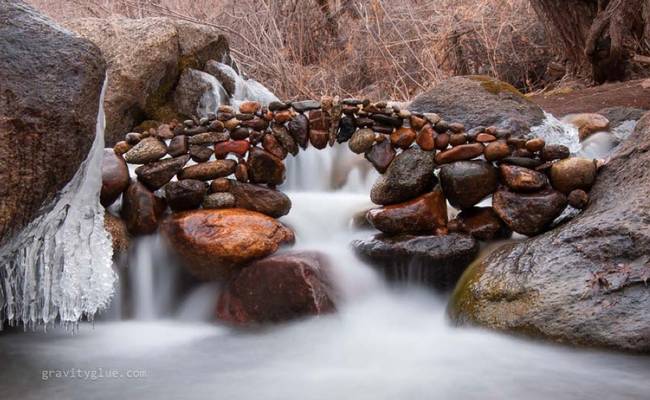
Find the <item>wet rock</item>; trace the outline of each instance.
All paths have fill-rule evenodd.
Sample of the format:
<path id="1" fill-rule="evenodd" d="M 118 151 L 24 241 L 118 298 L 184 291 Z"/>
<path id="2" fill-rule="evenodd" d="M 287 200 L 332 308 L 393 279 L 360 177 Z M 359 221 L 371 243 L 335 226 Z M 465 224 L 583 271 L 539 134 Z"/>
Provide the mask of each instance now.
<path id="1" fill-rule="evenodd" d="M 121 215 L 125 222 L 130 233 L 134 235 L 140 235 L 149 234 L 155 232 L 160 221 L 160 218 L 165 210 L 166 206 L 164 199 L 156 195 L 139 182 L 135 181 L 130 184 L 123 197 L 122 202 Z"/>
<path id="2" fill-rule="evenodd" d="M 378 178 L 372 188 L 370 196 L 373 203 L 382 205 L 386 205 L 398 203 L 411 199 L 431 189 L 437 181 L 433 173 L 434 163 L 434 154 L 417 148 L 413 148 L 404 151 L 397 156 L 386 170 L 384 174 Z M 373 148 L 382 144 L 376 144 Z"/>
<path id="3" fill-rule="evenodd" d="M 305 150 L 309 141 L 309 121 L 307 117 L 302 114 L 297 114 L 292 120 L 288 122 L 287 127 L 289 133 L 293 138 L 298 145 Z"/>
<path id="4" fill-rule="evenodd" d="M 310 129 L 309 136 L 309 140 L 312 146 L 317 149 L 322 149 L 326 147 L 329 141 L 329 132 L 320 130 Z"/>
<path id="5" fill-rule="evenodd" d="M 106 126 L 106 143 L 112 144 L 119 140 L 122 135 L 144 119 L 166 121 L 178 117 L 173 102 L 173 90 L 179 80 L 182 66 L 202 70 L 207 60 L 212 59 L 231 64 L 227 39 L 219 29 L 174 18 L 141 18 L 135 19 L 113 16 L 112 17 L 69 19 L 65 21 L 66 27 L 95 43 L 101 50 L 103 57 L 107 60 L 109 80 L 105 96 Z M 190 114 L 196 114 L 196 103 L 195 108 Z"/>
<path id="6" fill-rule="evenodd" d="M 189 154 L 193 161 L 200 163 L 208 161 L 211 157 L 213 153 L 212 149 L 208 147 L 197 145 L 191 145 L 189 149 Z"/>
<path id="7" fill-rule="evenodd" d="M 170 156 L 175 157 L 185 154 L 187 154 L 189 150 L 189 146 L 188 137 L 184 135 L 180 135 L 174 137 L 170 142 L 167 148 L 167 152 Z"/>
<path id="8" fill-rule="evenodd" d="M 235 207 L 235 198 L 231 193 L 223 192 L 214 193 L 207 195 L 203 201 L 203 209 L 218 209 L 231 208 Z"/>
<path id="9" fill-rule="evenodd" d="M 157 128 L 156 137 L 162 140 L 169 140 L 173 138 L 174 134 L 168 124 L 162 124 Z"/>
<path id="10" fill-rule="evenodd" d="M 113 260 L 116 260 L 125 255 L 126 255 L 130 244 L 130 237 L 125 222 L 120 218 L 113 215 L 108 212 L 105 212 L 104 217 L 104 226 L 111 239 L 113 251 Z"/>
<path id="11" fill-rule="evenodd" d="M 249 149 L 250 145 L 248 141 L 244 140 L 235 140 L 233 141 L 223 142 L 215 144 L 214 151 L 215 157 L 218 159 L 224 159 L 228 154 L 232 153 L 242 157 L 246 154 Z"/>
<path id="12" fill-rule="evenodd" d="M 483 143 L 487 143 L 495 141 L 497 138 L 493 135 L 485 133 L 479 133 L 476 137 L 476 142 Z"/>
<path id="13" fill-rule="evenodd" d="M 534 153 L 537 152 L 541 151 L 545 146 L 545 142 L 543 139 L 539 138 L 535 138 L 529 140 L 525 142 L 525 148 L 529 151 Z"/>
<path id="14" fill-rule="evenodd" d="M 483 154 L 484 146 L 480 143 L 473 143 L 471 144 L 467 144 L 454 147 L 448 150 L 438 153 L 435 158 L 436 163 L 441 164 L 450 163 L 456 161 L 469 160 L 477 157 Z M 442 134 L 437 137 L 443 136 Z"/>
<path id="15" fill-rule="evenodd" d="M 502 164 L 499 169 L 501 179 L 511 190 L 518 192 L 532 192 L 537 191 L 548 185 L 548 179 L 545 174 L 523 167 L 505 164 Z"/>
<path id="16" fill-rule="evenodd" d="M 415 140 L 416 138 L 416 134 L 414 130 L 410 128 L 402 127 L 394 131 L 390 136 L 391 142 L 395 148 L 408 149 Z"/>
<path id="17" fill-rule="evenodd" d="M 406 202 L 373 209 L 368 212 L 367 217 L 368 221 L 377 229 L 388 234 L 413 233 L 427 233 L 431 234 L 440 228 L 445 228 L 447 223 L 447 211 L 446 200 L 439 186 L 432 192 L 428 193 Z"/>
<path id="18" fill-rule="evenodd" d="M 219 298 L 217 309 L 217 318 L 234 324 L 254 324 L 274 322 L 281 322 L 312 315 L 317 315 L 336 311 L 333 301 L 335 294 L 328 275 L 329 261 L 323 254 L 314 252 L 288 252 L 268 257 L 242 269 L 228 285 Z"/>
<path id="19" fill-rule="evenodd" d="M 562 212 L 566 208 L 567 202 L 566 196 L 559 192 L 551 189 L 547 189 L 539 192 L 526 194 L 522 193 L 514 193 L 504 188 L 497 191 L 493 197 L 493 205 L 494 209 L 502 220 L 514 231 L 529 236 L 536 235 L 545 231 L 548 227 Z"/>
<path id="20" fill-rule="evenodd" d="M 138 177 L 138 180 L 150 189 L 154 191 L 160 188 L 170 181 L 177 173 L 181 171 L 184 165 L 189 161 L 190 157 L 188 154 L 180 157 L 166 159 L 147 164 L 136 168 L 135 172 Z"/>
<path id="21" fill-rule="evenodd" d="M 185 180 L 169 182 L 165 187 L 165 197 L 170 208 L 174 211 L 181 211 L 193 209 L 200 207 L 207 191 L 207 186 L 205 182 L 191 179 L 185 179 Z"/>
<path id="22" fill-rule="evenodd" d="M 182 71 L 173 95 L 174 109 L 183 116 L 190 116 L 197 115 L 204 118 L 208 113 L 216 109 L 222 99 L 227 97 L 225 90 L 210 74 L 193 68 L 187 68 Z"/>
<path id="23" fill-rule="evenodd" d="M 478 240 L 487 241 L 498 239 L 504 239 L 510 237 L 512 232 L 496 213 L 492 207 L 473 207 L 461 211 L 456 218 L 457 227 L 459 232 L 467 233 Z"/>
<path id="24" fill-rule="evenodd" d="M 435 148 L 439 150 L 444 150 L 448 147 L 450 140 L 450 135 L 446 133 L 440 133 L 435 136 L 434 141 Z"/>
<path id="25" fill-rule="evenodd" d="M 221 142 L 228 141 L 230 137 L 229 138 L 229 133 L 224 131 L 225 132 L 208 132 L 202 133 L 189 137 L 188 141 L 190 145 L 210 145 Z"/>
<path id="26" fill-rule="evenodd" d="M 272 185 L 278 185 L 285 181 L 285 166 L 281 159 L 262 149 L 254 147 L 249 150 L 249 153 L 247 163 L 249 170 L 249 176 L 251 183 L 266 183 Z"/>
<path id="27" fill-rule="evenodd" d="M 112 149 L 106 148 L 104 151 L 102 162 L 102 185 L 100 195 L 100 201 L 103 206 L 107 207 L 115 202 L 120 195 L 127 189 L 130 180 L 128 168 L 124 159 L 120 156 L 116 155 Z"/>
<path id="28" fill-rule="evenodd" d="M 611 130 L 615 129 L 620 126 L 623 122 L 628 121 L 637 121 L 648 111 L 638 108 L 618 106 L 613 107 L 609 107 L 596 112 L 609 120 Z"/>
<path id="29" fill-rule="evenodd" d="M 586 208 L 589 202 L 589 196 L 584 190 L 577 189 L 570 192 L 568 196 L 568 204 L 577 209 L 582 209 Z"/>
<path id="30" fill-rule="evenodd" d="M 550 170 L 550 177 L 552 186 L 563 193 L 567 194 L 576 189 L 589 190 L 595 181 L 597 172 L 595 160 L 574 157 L 559 161 L 553 164 Z"/>
<path id="31" fill-rule="evenodd" d="M 249 179 L 248 174 L 248 168 L 247 164 L 243 161 L 240 161 L 237 165 L 235 171 L 235 177 L 237 181 L 242 182 L 248 182 Z"/>
<path id="32" fill-rule="evenodd" d="M 497 173 L 495 168 L 488 162 L 478 161 L 459 161 L 449 164 L 444 165 L 440 171 L 439 176 L 443 191 L 450 204 L 456 208 L 461 209 L 468 208 L 474 206 L 484 198 L 495 191 L 497 187 Z"/>
<path id="33" fill-rule="evenodd" d="M 358 256 L 383 272 L 388 279 L 396 281 L 409 280 L 428 284 L 441 289 L 451 288 L 458 280 L 467 266 L 475 259 L 479 250 L 479 243 L 470 236 L 456 233 L 447 235 L 435 236 L 423 236 L 401 235 L 389 237 L 381 234 L 367 240 L 356 240 L 351 243 Z"/>
<path id="34" fill-rule="evenodd" d="M 467 141 L 467 136 L 463 133 L 455 133 L 450 135 L 449 140 L 449 144 L 452 146 L 458 146 L 466 143 Z"/>
<path id="35" fill-rule="evenodd" d="M 241 208 L 258 212 L 276 218 L 283 216 L 288 214 L 291 208 L 291 199 L 280 191 L 271 189 L 260 185 L 232 182 L 229 189 L 235 199 L 235 206 Z"/>
<path id="36" fill-rule="evenodd" d="M 118 141 L 113 148 L 113 150 L 116 155 L 123 156 L 126 152 L 130 150 L 132 146 L 125 141 Z"/>
<path id="37" fill-rule="evenodd" d="M 632 136 L 622 144 L 599 174 L 598 179 L 590 192 L 591 201 L 588 207 L 576 217 L 546 234 L 505 246 L 494 252 L 480 262 L 473 265 L 457 288 L 450 304 L 450 314 L 458 324 L 473 323 L 501 330 L 524 334 L 576 345 L 606 347 L 619 350 L 648 353 L 650 349 L 650 313 L 650 291 L 646 286 L 648 271 L 650 240 L 650 174 L 644 173 L 650 160 L 650 115 L 639 121 Z"/>
<path id="38" fill-rule="evenodd" d="M 218 160 L 189 166 L 184 168 L 178 173 L 178 177 L 180 180 L 185 179 L 193 179 L 205 181 L 228 176 L 235 172 L 234 171 L 236 166 L 236 161 L 227 159 L 229 160 Z"/>
<path id="39" fill-rule="evenodd" d="M 256 101 L 245 101 L 240 104 L 239 109 L 240 113 L 246 113 L 253 114 L 258 111 L 261 107 L 260 103 Z"/>
<path id="40" fill-rule="evenodd" d="M 230 189 L 231 185 L 233 181 L 231 179 L 223 178 L 219 178 L 213 180 L 210 185 L 210 190 L 212 193 L 223 192 L 228 192 Z"/>
<path id="41" fill-rule="evenodd" d="M 444 80 L 435 85 L 432 89 L 416 97 L 409 106 L 409 110 L 424 113 L 434 111 L 444 116 L 447 120 L 461 122 L 467 127 L 484 126 L 511 127 L 514 121 L 520 121 L 520 125 L 524 128 L 539 125 L 544 119 L 544 114 L 541 108 L 531 101 L 509 84 L 486 76 L 460 76 Z"/>
<path id="42" fill-rule="evenodd" d="M 383 174 L 387 169 L 395 157 L 396 153 L 391 144 L 387 139 L 383 141 L 375 144 L 370 150 L 365 153 L 365 157 L 374 167 L 377 171 Z"/>
<path id="43" fill-rule="evenodd" d="M 339 143 L 343 143 L 349 140 L 356 131 L 356 126 L 353 118 L 345 116 L 341 118 L 339 124 L 339 128 L 338 132 L 336 136 L 336 141 Z"/>
<path id="44" fill-rule="evenodd" d="M 275 138 L 279 144 L 283 147 L 285 151 L 295 156 L 298 154 L 299 149 L 297 144 L 293 138 L 288 132 L 287 128 L 283 126 L 279 125 L 274 125 L 272 129 L 272 133 Z"/>
<path id="45" fill-rule="evenodd" d="M 241 268 L 253 261 L 267 256 L 277 251 L 280 245 L 294 242 L 293 232 L 272 218 L 256 212 L 239 209 L 203 209 L 174 214 L 167 218 L 161 226 L 161 231 L 173 250 L 174 249 L 190 272 L 201 279 L 216 280 L 228 280 Z"/>
<path id="46" fill-rule="evenodd" d="M 433 128 L 430 124 L 427 124 L 419 131 L 416 137 L 416 142 L 419 147 L 423 150 L 427 151 L 431 151 L 436 148 L 435 143 L 436 134 Z"/>
<path id="47" fill-rule="evenodd" d="M 550 161 L 564 159 L 570 157 L 570 152 L 569 148 L 563 145 L 553 144 L 548 144 L 541 150 L 541 156 L 542 160 L 546 161 Z"/>
<path id="48" fill-rule="evenodd" d="M 578 114 L 571 114 L 562 118 L 562 122 L 574 125 L 579 130 L 579 137 L 581 141 L 585 139 L 594 133 L 601 131 L 607 131 L 610 126 L 609 120 L 602 115 L 595 113 L 582 113 Z"/>
<path id="49" fill-rule="evenodd" d="M 205 67 L 203 70 L 216 78 L 223 87 L 228 94 L 231 98 L 234 94 L 236 89 L 235 71 L 228 65 L 215 61 L 223 58 L 218 57 L 214 57 L 214 59 L 209 60 L 205 63 Z"/>
<path id="50" fill-rule="evenodd" d="M 495 161 L 500 160 L 511 155 L 511 150 L 507 143 L 503 141 L 497 141 L 488 144 L 484 150 L 484 155 L 487 161 Z"/>
<path id="51" fill-rule="evenodd" d="M 127 163 L 134 164 L 144 164 L 156 161 L 163 157 L 167 152 L 166 145 L 161 141 L 155 138 L 150 137 L 142 140 L 128 151 L 124 154 L 124 158 Z"/>
<path id="52" fill-rule="evenodd" d="M 371 129 L 363 128 L 365 129 L 360 129 L 353 134 L 348 144 L 351 151 L 357 154 L 365 153 L 366 151 L 370 150 L 374 143 L 375 139 L 375 133 Z"/>
<path id="53" fill-rule="evenodd" d="M 300 101 L 292 102 L 291 105 L 296 111 L 301 113 L 307 111 L 311 110 L 315 110 L 321 107 L 320 102 L 313 100 L 307 100 L 303 101 Z"/>

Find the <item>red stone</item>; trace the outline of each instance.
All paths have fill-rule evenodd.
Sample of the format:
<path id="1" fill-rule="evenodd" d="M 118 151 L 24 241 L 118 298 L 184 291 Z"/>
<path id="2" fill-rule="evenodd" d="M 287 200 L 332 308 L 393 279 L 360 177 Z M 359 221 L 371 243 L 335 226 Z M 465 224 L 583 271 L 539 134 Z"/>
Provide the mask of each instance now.
<path id="1" fill-rule="evenodd" d="M 240 156 L 244 156 L 248 150 L 250 145 L 248 141 L 244 140 L 239 140 L 235 141 L 220 142 L 214 145 L 214 154 L 217 159 L 222 159 L 226 157 L 230 153 L 236 154 Z"/>

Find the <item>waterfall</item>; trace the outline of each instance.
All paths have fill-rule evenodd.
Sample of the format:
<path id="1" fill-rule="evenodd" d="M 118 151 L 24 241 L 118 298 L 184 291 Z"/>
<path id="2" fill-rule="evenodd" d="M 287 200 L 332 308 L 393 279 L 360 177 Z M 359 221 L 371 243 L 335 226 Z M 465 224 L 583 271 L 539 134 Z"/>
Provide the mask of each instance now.
<path id="1" fill-rule="evenodd" d="M 537 137 L 544 139 L 546 143 L 559 144 L 567 146 L 571 153 L 576 153 L 582 148 L 579 139 L 578 128 L 571 124 L 562 122 L 550 113 L 544 112 L 545 118 L 541 124 L 531 128 L 531 134 Z"/>
<path id="2" fill-rule="evenodd" d="M 112 243 L 104 227 L 104 209 L 99 202 L 99 193 L 101 186 L 101 163 L 103 155 L 105 119 L 103 105 L 106 83 L 105 79 L 100 98 L 95 137 L 90 152 L 71 181 L 62 189 L 50 206 L 0 251 L 0 320 L 5 321 L 10 325 L 22 324 L 26 327 L 34 327 L 39 324 L 47 325 L 59 318 L 61 322 L 75 324 L 84 316 L 91 321 L 96 313 L 107 306 L 112 296 L 116 277 L 112 267 Z"/>

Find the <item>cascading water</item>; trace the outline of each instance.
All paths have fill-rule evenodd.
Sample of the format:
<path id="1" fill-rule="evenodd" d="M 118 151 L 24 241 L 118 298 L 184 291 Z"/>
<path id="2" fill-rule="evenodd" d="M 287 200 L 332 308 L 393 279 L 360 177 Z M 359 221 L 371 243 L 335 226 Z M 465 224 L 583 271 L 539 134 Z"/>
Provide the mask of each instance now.
<path id="1" fill-rule="evenodd" d="M 90 152 L 71 181 L 61 191 L 54 202 L 0 252 L 0 330 L 4 319 L 10 325 L 21 323 L 26 326 L 46 325 L 59 319 L 64 323 L 75 323 L 85 316 L 90 320 L 99 311 L 107 306 L 113 292 L 115 275 L 111 267 L 112 249 L 110 240 L 104 228 L 104 209 L 99 202 L 99 193 L 101 186 L 101 162 L 103 155 L 105 122 L 103 104 L 106 81 L 101 92 L 95 137 Z"/>
<path id="2" fill-rule="evenodd" d="M 182 272 L 155 236 L 140 239 L 131 251 L 129 292 L 134 318 L 148 321 L 97 322 L 94 329 L 84 324 L 74 339 L 64 332 L 7 334 L 0 336 L 0 353 L 7 354 L 5 361 L 23 368 L 0 369 L 0 386 L 10 398 L 39 399 L 56 389 L 57 397 L 105 399 L 123 398 L 244 399 L 263 398 L 272 399 L 422 399 L 427 398 L 500 399 L 504 398 L 557 399 L 607 398 L 638 399 L 648 396 L 650 364 L 646 358 L 576 349 L 532 342 L 478 329 L 452 327 L 446 318 L 444 297 L 417 286 L 390 288 L 374 271 L 354 257 L 348 245 L 352 239 L 373 234 L 352 229 L 349 222 L 355 214 L 371 206 L 367 191 L 375 176 L 354 161 L 345 162 L 337 149 L 301 151 L 295 160 L 288 161 L 289 180 L 284 186 L 293 203 L 292 211 L 281 220 L 296 231 L 296 248 L 321 251 L 330 257 L 335 280 L 342 293 L 335 314 L 244 332 L 211 321 L 218 288 L 211 284 L 197 285 L 177 299 L 171 293 L 181 293 Z M 48 371 L 66 371 L 73 368 L 96 378 L 60 378 Z M 100 368 L 116 371 L 118 378 L 98 377 Z"/>

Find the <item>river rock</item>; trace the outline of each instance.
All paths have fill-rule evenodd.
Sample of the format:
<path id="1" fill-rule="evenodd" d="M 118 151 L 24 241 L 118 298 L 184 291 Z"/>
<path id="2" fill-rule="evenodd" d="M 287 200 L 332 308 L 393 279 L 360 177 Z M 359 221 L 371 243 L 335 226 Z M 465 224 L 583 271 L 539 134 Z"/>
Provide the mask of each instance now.
<path id="1" fill-rule="evenodd" d="M 245 140 L 234 140 L 232 141 L 222 142 L 215 144 L 214 151 L 215 156 L 217 159 L 221 159 L 225 158 L 228 154 L 232 153 L 242 157 L 246 154 L 250 146 L 249 142 Z"/>
<path id="2" fill-rule="evenodd" d="M 537 191 L 548 185 L 548 179 L 545 174 L 523 167 L 505 164 L 502 164 L 499 169 L 501 179 L 511 190 L 518 192 L 532 192 Z"/>
<path id="3" fill-rule="evenodd" d="M 416 137 L 416 142 L 419 147 L 423 150 L 427 151 L 431 151 L 436 148 L 435 144 L 436 134 L 431 124 L 426 124 L 418 133 Z"/>
<path id="4" fill-rule="evenodd" d="M 562 160 L 553 164 L 550 170 L 550 175 L 551 183 L 555 189 L 567 194 L 576 189 L 581 189 L 587 191 L 591 188 L 596 178 L 597 170 L 595 160 L 574 157 Z"/>
<path id="5" fill-rule="evenodd" d="M 566 208 L 567 202 L 567 198 L 561 193 L 552 189 L 547 189 L 539 192 L 526 194 L 522 193 L 515 193 L 504 188 L 502 188 L 493 195 L 493 207 L 501 219 L 514 231 L 528 236 L 532 236 L 543 232 L 562 212 Z"/>
<path id="6" fill-rule="evenodd" d="M 285 166 L 281 159 L 264 150 L 257 147 L 252 147 L 249 151 L 247 162 L 249 169 L 249 176 L 251 183 L 264 183 L 272 185 L 278 185 L 284 182 L 285 178 Z"/>
<path id="7" fill-rule="evenodd" d="M 149 189 L 154 191 L 160 188 L 170 181 L 183 167 L 190 159 L 190 155 L 184 155 L 179 157 L 166 159 L 150 163 L 136 168 L 135 172 L 139 181 L 146 185 Z"/>
<path id="8" fill-rule="evenodd" d="M 503 141 L 497 141 L 488 144 L 485 148 L 483 152 L 486 160 L 489 161 L 495 161 L 500 160 L 511 155 L 511 150 L 507 143 Z"/>
<path id="9" fill-rule="evenodd" d="M 384 141 L 377 143 L 369 150 L 365 153 L 365 157 L 374 167 L 379 173 L 385 173 L 387 169 L 395 157 L 396 153 L 389 140 L 384 140 Z"/>
<path id="10" fill-rule="evenodd" d="M 352 242 L 352 246 L 359 257 L 375 267 L 381 270 L 388 279 L 396 281 L 409 280 L 429 284 L 437 288 L 444 289 L 452 287 L 458 280 L 467 266 L 475 259 L 479 250 L 479 243 L 469 235 L 453 233 L 448 235 L 434 236 L 423 236 L 401 235 L 389 237 L 383 234 L 377 235 L 367 240 L 356 240 Z"/>
<path id="11" fill-rule="evenodd" d="M 280 245 L 294 242 L 293 232 L 272 218 L 256 212 L 240 209 L 205 209 L 182 212 L 169 216 L 160 227 L 163 235 L 191 273 L 202 279 L 215 280 L 228 280 L 241 268 L 253 261 L 267 256 L 277 251 Z"/>
<path id="12" fill-rule="evenodd" d="M 291 200 L 281 191 L 270 189 L 264 186 L 246 183 L 231 182 L 229 190 L 234 197 L 236 207 L 254 211 L 276 218 L 283 216 L 288 214 L 291 208 Z"/>
<path id="13" fill-rule="evenodd" d="M 409 110 L 419 112 L 435 112 L 443 116 L 449 121 L 455 121 L 463 123 L 466 127 L 485 126 L 495 126 L 505 128 L 511 128 L 515 131 L 526 131 L 530 127 L 538 125 L 544 120 L 544 114 L 542 109 L 527 98 L 511 85 L 493 78 L 485 76 L 459 76 L 443 80 L 438 83 L 430 90 L 416 97 L 409 106 Z"/>
<path id="14" fill-rule="evenodd" d="M 156 231 L 162 215 L 166 208 L 166 204 L 164 199 L 156 195 L 139 182 L 134 180 L 129 186 L 124 195 L 122 200 L 121 215 L 125 222 L 130 233 L 134 235 L 139 235 L 150 234 Z"/>
<path id="15" fill-rule="evenodd" d="M 609 120 L 610 124 L 610 128 L 613 130 L 617 128 L 626 121 L 638 121 L 643 115 L 647 111 L 643 109 L 631 107 L 619 106 L 615 106 L 599 110 L 597 113 L 603 116 Z"/>
<path id="16" fill-rule="evenodd" d="M 610 122 L 605 116 L 595 113 L 581 113 L 579 114 L 571 114 L 562 118 L 562 122 L 574 125 L 579 130 L 579 139 L 582 141 L 594 133 L 601 131 L 607 131 L 610 126 Z"/>
<path id="17" fill-rule="evenodd" d="M 504 239 L 510 237 L 512 232 L 496 213 L 492 207 L 473 207 L 461 211 L 456 218 L 457 227 L 459 232 L 466 233 L 479 240 L 488 241 L 496 239 Z"/>
<path id="18" fill-rule="evenodd" d="M 329 271 L 329 262 L 323 254 L 314 252 L 289 252 L 273 255 L 242 269 L 229 283 L 220 296 L 217 308 L 217 319 L 236 324 L 248 324 L 276 322 L 282 322 L 311 315 L 317 315 L 335 311 L 334 299 L 336 295 L 330 282 Z"/>
<path id="19" fill-rule="evenodd" d="M 373 186 L 370 196 L 372 202 L 376 204 L 387 205 L 403 202 L 424 193 L 432 188 L 437 181 L 433 173 L 434 165 L 434 154 L 417 148 L 411 148 L 400 153 L 392 162 L 383 175 L 379 177 Z M 376 147 L 381 144 L 373 146 Z"/>
<path id="20" fill-rule="evenodd" d="M 274 125 L 272 129 L 272 133 L 275 138 L 286 151 L 294 156 L 298 154 L 299 148 L 297 144 L 293 138 L 288 132 L 287 128 L 281 125 Z"/>
<path id="21" fill-rule="evenodd" d="M 288 152 L 279 142 L 273 135 L 269 134 L 265 134 L 262 139 L 262 145 L 265 150 L 276 157 L 282 159 L 286 158 Z"/>
<path id="22" fill-rule="evenodd" d="M 577 189 L 570 192 L 568 196 L 568 203 L 573 207 L 581 210 L 587 207 L 589 200 L 589 196 L 584 190 Z"/>
<path id="23" fill-rule="evenodd" d="M 134 19 L 117 16 L 110 17 L 69 19 L 65 21 L 66 27 L 95 43 L 101 50 L 103 57 L 107 60 L 109 80 L 105 96 L 106 126 L 106 143 L 111 145 L 120 140 L 122 135 L 144 120 L 168 121 L 178 116 L 174 108 L 172 93 L 184 68 L 202 69 L 207 60 L 213 59 L 235 66 L 230 57 L 227 39 L 218 28 L 174 18 L 159 17 Z"/>
<path id="24" fill-rule="evenodd" d="M 477 161 L 459 161 L 449 164 L 444 165 L 441 169 L 439 175 L 440 180 L 443 191 L 450 204 L 458 209 L 462 209 L 472 207 L 484 198 L 495 191 L 497 187 L 497 173 L 495 168 L 491 164 L 484 161 L 475 160 Z"/>
<path id="25" fill-rule="evenodd" d="M 289 133 L 293 138 L 298 145 L 305 150 L 309 141 L 309 119 L 303 114 L 297 114 L 292 120 L 287 123 L 287 128 Z"/>
<path id="26" fill-rule="evenodd" d="M 435 233 L 436 229 L 442 229 L 446 228 L 447 222 L 447 205 L 446 200 L 439 186 L 433 191 L 403 203 L 395 204 L 379 208 L 371 209 L 367 214 L 368 221 L 377 229 L 387 234 L 414 233 Z"/>
<path id="27" fill-rule="evenodd" d="M 412 128 L 402 127 L 393 132 L 390 136 L 390 140 L 394 147 L 404 149 L 408 149 L 415 140 L 416 138 L 416 132 Z"/>
<path id="28" fill-rule="evenodd" d="M 650 290 L 646 285 L 648 279 L 650 256 L 650 175 L 639 171 L 645 171 L 650 163 L 650 115 L 646 114 L 638 123 L 633 135 L 622 144 L 603 169 L 590 193 L 591 199 L 589 207 L 570 221 L 546 234 L 505 246 L 472 267 L 457 288 L 450 304 L 450 314 L 457 323 L 474 323 L 497 329 L 531 335 L 571 344 L 605 347 L 621 350 L 650 353 Z"/>
<path id="29" fill-rule="evenodd" d="M 200 163 L 207 162 L 211 157 L 214 151 L 210 148 L 205 146 L 195 145 L 191 145 L 189 148 L 189 155 L 195 162 Z"/>
<path id="30" fill-rule="evenodd" d="M 116 261 L 121 257 L 127 254 L 130 243 L 130 237 L 125 222 L 120 218 L 113 215 L 108 212 L 104 212 L 104 227 L 111 238 L 113 253 L 113 260 Z"/>
<path id="31" fill-rule="evenodd" d="M 126 163 L 122 157 L 115 154 L 113 150 L 105 147 L 102 162 L 102 185 L 100 195 L 100 202 L 105 207 L 110 206 L 127 188 L 130 182 L 129 171 Z"/>
<path id="32" fill-rule="evenodd" d="M 217 160 L 189 166 L 184 168 L 178 173 L 178 177 L 180 180 L 185 179 L 193 179 L 206 181 L 231 175 L 234 171 L 237 164 L 234 160 L 227 159 L 225 160 Z"/>
<path id="33" fill-rule="evenodd" d="M 570 152 L 569 148 L 563 145 L 555 144 L 546 144 L 544 148 L 543 148 L 541 152 L 541 156 L 542 160 L 547 161 L 559 160 L 564 159 L 570 157 Z"/>
<path id="34" fill-rule="evenodd" d="M 313 147 L 319 150 L 324 149 L 327 145 L 330 139 L 328 131 L 321 130 L 317 130 L 310 127 L 309 137 L 309 141 Z"/>
<path id="35" fill-rule="evenodd" d="M 207 186 L 205 182 L 199 180 L 189 179 L 184 179 L 184 180 L 169 182 L 165 187 L 165 197 L 170 208 L 174 211 L 182 211 L 195 209 L 200 207 L 207 191 Z"/>
<path id="36" fill-rule="evenodd" d="M 167 148 L 167 151 L 170 156 L 175 157 L 188 153 L 189 149 L 189 144 L 188 137 L 184 135 L 179 135 L 172 138 Z"/>
<path id="37" fill-rule="evenodd" d="M 127 163 L 134 164 L 144 164 L 156 161 L 166 155 L 167 151 L 166 144 L 156 138 L 149 137 L 142 140 L 124 154 L 124 158 Z"/>
<path id="38" fill-rule="evenodd" d="M 216 209 L 231 208 L 235 207 L 235 197 L 230 193 L 224 192 L 222 193 L 213 193 L 206 196 L 203 202 L 203 208 L 208 209 Z"/>
<path id="39" fill-rule="evenodd" d="M 360 129 L 355 132 L 348 143 L 348 146 L 351 151 L 357 154 L 361 154 L 371 149 L 374 143 L 375 139 L 375 133 L 371 129 L 363 128 L 365 129 Z"/>
<path id="40" fill-rule="evenodd" d="M 479 143 L 474 143 L 470 144 L 460 145 L 444 151 L 437 154 L 434 161 L 438 164 L 444 164 L 456 161 L 469 160 L 477 157 L 483 154 L 484 148 L 483 144 Z M 436 139 L 449 136 L 445 134 L 440 134 Z M 447 147 L 445 143 L 444 146 L 438 147 L 443 149 Z"/>

